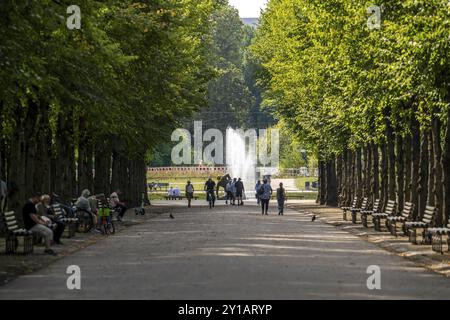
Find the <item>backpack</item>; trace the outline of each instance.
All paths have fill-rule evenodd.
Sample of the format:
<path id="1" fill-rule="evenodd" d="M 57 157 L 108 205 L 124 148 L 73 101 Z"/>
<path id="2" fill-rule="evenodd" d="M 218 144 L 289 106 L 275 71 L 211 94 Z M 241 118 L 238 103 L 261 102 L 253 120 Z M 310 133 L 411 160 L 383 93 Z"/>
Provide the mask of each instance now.
<path id="1" fill-rule="evenodd" d="M 265 191 L 264 186 L 265 185 L 261 185 L 261 186 L 258 191 L 258 195 L 263 195 Z"/>

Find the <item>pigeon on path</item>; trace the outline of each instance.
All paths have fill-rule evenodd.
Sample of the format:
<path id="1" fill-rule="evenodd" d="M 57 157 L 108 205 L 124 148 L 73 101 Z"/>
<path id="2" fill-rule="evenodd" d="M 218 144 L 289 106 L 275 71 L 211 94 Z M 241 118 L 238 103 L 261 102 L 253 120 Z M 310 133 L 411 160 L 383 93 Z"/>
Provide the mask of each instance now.
<path id="1" fill-rule="evenodd" d="M 173 215 L 171 213 L 170 216 L 171 219 L 175 219 Z"/>
<path id="2" fill-rule="evenodd" d="M 315 214 L 312 218 L 312 222 L 315 222 L 316 220 L 316 216 Z"/>

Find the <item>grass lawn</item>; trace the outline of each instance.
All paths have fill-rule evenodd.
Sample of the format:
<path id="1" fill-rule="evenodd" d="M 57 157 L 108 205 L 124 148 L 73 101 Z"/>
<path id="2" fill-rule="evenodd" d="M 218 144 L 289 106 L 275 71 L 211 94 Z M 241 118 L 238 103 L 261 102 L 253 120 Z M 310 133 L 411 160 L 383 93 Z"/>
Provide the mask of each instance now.
<path id="1" fill-rule="evenodd" d="M 299 178 L 295 178 L 295 183 L 296 187 L 300 190 L 304 190 L 305 188 L 305 184 L 306 182 L 310 182 L 310 185 L 312 185 L 312 183 L 318 181 L 318 178 L 316 177 L 297 177 Z"/>

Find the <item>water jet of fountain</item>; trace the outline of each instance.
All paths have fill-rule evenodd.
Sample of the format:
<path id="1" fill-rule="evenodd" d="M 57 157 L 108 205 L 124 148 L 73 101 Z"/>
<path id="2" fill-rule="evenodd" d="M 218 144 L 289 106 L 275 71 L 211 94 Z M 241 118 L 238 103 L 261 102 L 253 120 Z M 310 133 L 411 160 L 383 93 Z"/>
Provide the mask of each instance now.
<path id="1" fill-rule="evenodd" d="M 245 132 L 239 129 L 228 128 L 226 135 L 226 156 L 227 162 L 226 162 L 229 173 L 232 178 L 240 178 L 243 180 L 247 198 L 251 198 L 254 197 L 254 188 L 256 180 L 256 174 L 257 156 L 256 149 L 257 137 L 256 130 L 249 130 Z"/>

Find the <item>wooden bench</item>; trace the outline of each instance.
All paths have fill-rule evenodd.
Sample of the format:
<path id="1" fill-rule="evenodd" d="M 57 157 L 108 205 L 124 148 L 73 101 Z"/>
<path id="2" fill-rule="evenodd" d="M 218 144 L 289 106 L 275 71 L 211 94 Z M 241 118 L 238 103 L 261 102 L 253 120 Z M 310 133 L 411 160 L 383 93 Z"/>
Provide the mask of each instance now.
<path id="1" fill-rule="evenodd" d="M 427 230 L 432 227 L 435 221 L 438 211 L 436 207 L 427 206 L 423 215 L 421 221 L 415 222 L 406 222 L 405 225 L 406 230 L 409 236 L 409 241 L 414 244 L 418 245 L 417 238 L 417 230 L 422 229 L 422 244 L 431 244 L 430 240 L 427 236 Z"/>
<path id="2" fill-rule="evenodd" d="M 372 210 L 362 210 L 361 213 L 361 219 L 362 223 L 365 228 L 368 228 L 368 216 L 370 216 L 374 214 L 375 213 L 379 213 L 381 205 L 381 203 L 380 199 L 376 199 L 373 206 Z"/>
<path id="3" fill-rule="evenodd" d="M 369 203 L 368 198 L 363 198 L 363 200 L 360 208 L 356 208 L 354 207 L 350 209 L 350 210 L 352 214 L 352 223 L 355 224 L 357 223 L 357 214 L 364 210 L 366 210 L 368 209 L 368 205 Z"/>
<path id="4" fill-rule="evenodd" d="M 372 216 L 373 220 L 374 228 L 377 231 L 381 231 L 381 224 L 382 220 L 386 220 L 385 223 L 386 223 L 386 227 L 389 231 L 388 218 L 394 216 L 395 216 L 396 206 L 396 201 L 392 200 L 389 200 L 387 205 L 386 208 L 385 212 L 381 213 L 373 213 Z"/>
<path id="5" fill-rule="evenodd" d="M 401 230 L 403 231 L 404 235 L 408 235 L 405 227 L 405 223 L 411 221 L 411 217 L 415 206 L 413 203 L 407 202 L 406 202 L 402 211 L 399 216 L 389 217 L 387 219 L 390 229 L 391 234 L 397 237 L 398 236 L 397 231 L 397 224 L 400 223 L 401 225 Z"/>
<path id="6" fill-rule="evenodd" d="M 447 251 L 450 252 L 450 219 L 448 224 L 446 228 L 429 228 L 428 231 L 430 233 L 432 240 L 432 247 L 433 251 L 443 254 L 443 237 L 446 236 L 447 238 Z"/>
<path id="7" fill-rule="evenodd" d="M 5 212 L 4 216 L 6 228 L 6 232 L 5 253 L 8 255 L 19 253 L 17 250 L 19 246 L 19 239 L 22 238 L 23 240 L 23 249 L 22 254 L 27 255 L 33 253 L 33 247 L 34 241 L 32 232 L 26 230 L 23 224 L 19 223 L 14 212 L 10 211 L 11 212 Z"/>
<path id="8" fill-rule="evenodd" d="M 358 198 L 356 197 L 355 196 L 352 204 L 350 207 L 341 207 L 341 208 L 343 211 L 343 220 L 346 221 L 347 221 L 347 212 L 354 208 L 356 208 L 356 207 L 358 203 Z"/>
<path id="9" fill-rule="evenodd" d="M 77 228 L 78 218 L 70 218 L 66 217 L 66 213 L 65 212 L 61 207 L 59 203 L 54 203 L 51 207 L 55 217 L 55 219 L 65 224 L 66 225 L 66 229 L 68 232 L 68 238 L 71 238 L 75 236 Z"/>

